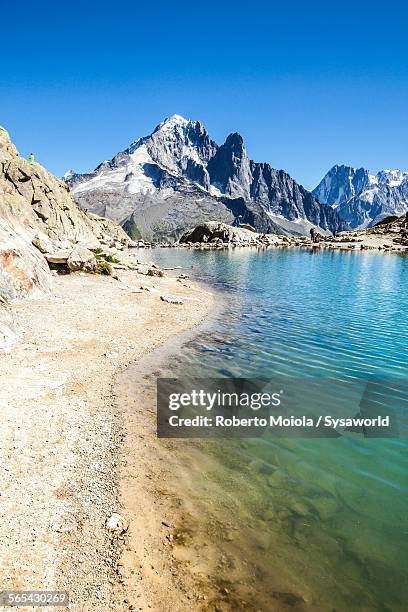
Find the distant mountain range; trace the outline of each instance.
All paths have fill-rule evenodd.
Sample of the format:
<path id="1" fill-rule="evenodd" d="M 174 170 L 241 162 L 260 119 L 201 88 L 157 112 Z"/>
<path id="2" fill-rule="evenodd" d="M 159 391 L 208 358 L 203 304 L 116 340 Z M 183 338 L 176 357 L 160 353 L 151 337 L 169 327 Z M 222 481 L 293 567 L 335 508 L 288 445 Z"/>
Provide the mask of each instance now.
<path id="1" fill-rule="evenodd" d="M 260 232 L 273 232 L 295 234 L 306 234 L 312 226 L 326 232 L 338 231 L 348 228 L 335 209 L 319 202 L 316 196 L 305 189 L 282 170 L 276 170 L 266 163 L 258 163 L 249 159 L 241 136 L 237 133 L 230 134 L 220 147 L 211 139 L 202 123 L 174 115 L 157 126 L 153 133 L 132 143 L 129 148 L 101 164 L 90 174 L 66 173 L 64 177 L 72 189 L 77 204 L 84 209 L 109 217 L 120 223 L 133 238 L 140 237 L 157 240 L 178 238 L 184 231 L 206 221 L 219 221 L 235 225 L 248 222 Z"/>
<path id="2" fill-rule="evenodd" d="M 325 176 L 318 186 L 314 189 L 313 193 L 322 204 L 330 205 L 352 228 L 364 228 L 372 226 L 386 217 L 393 215 L 399 216 L 408 211 L 408 173 L 400 170 L 382 170 L 375 175 L 363 168 L 354 168 L 343 165 L 335 165 Z"/>
<path id="3" fill-rule="evenodd" d="M 64 177 L 72 189 L 77 204 L 84 209 L 111 218 L 121 224 L 131 237 L 155 240 L 178 238 L 183 232 L 202 222 L 218 221 L 234 225 L 242 223 L 251 224 L 257 231 L 307 235 L 312 226 L 324 232 L 334 232 L 348 229 L 369 227 L 390 215 L 400 215 L 408 211 L 408 173 L 397 170 L 384 170 L 375 175 L 365 169 L 339 165 L 334 166 L 312 192 L 306 190 L 284 171 L 274 169 L 267 163 L 258 163 L 249 159 L 242 137 L 237 133 L 230 134 L 223 145 L 219 145 L 211 139 L 202 123 L 174 115 L 158 125 L 153 133 L 134 142 L 126 150 L 103 162 L 91 173 L 79 174 L 69 171 Z"/>

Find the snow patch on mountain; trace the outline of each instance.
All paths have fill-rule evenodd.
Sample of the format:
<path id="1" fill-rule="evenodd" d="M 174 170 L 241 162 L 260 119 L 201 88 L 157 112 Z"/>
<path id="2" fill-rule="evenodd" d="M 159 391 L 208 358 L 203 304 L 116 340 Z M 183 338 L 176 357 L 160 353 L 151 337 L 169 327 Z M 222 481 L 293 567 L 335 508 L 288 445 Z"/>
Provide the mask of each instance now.
<path id="1" fill-rule="evenodd" d="M 116 167 L 109 164 L 109 162 L 103 162 L 100 167 L 100 170 L 95 172 L 95 175 L 87 181 L 78 184 L 74 191 L 77 194 L 86 191 L 90 191 L 100 189 L 113 189 L 119 184 L 125 184 L 127 191 L 132 194 L 140 193 L 144 194 L 154 192 L 156 188 L 151 177 L 147 176 L 144 170 L 144 165 L 148 163 L 154 164 L 149 154 L 145 145 L 142 145 L 128 156 L 120 163 Z"/>
<path id="2" fill-rule="evenodd" d="M 352 228 L 362 229 L 374 225 L 384 218 L 391 215 L 403 215 L 408 209 L 408 173 L 397 169 L 391 170 L 383 170 L 374 174 L 363 168 L 358 168 L 342 165 L 335 165 L 325 176 L 313 192 L 319 201 L 336 209 L 340 216 L 348 222 Z"/>
<path id="3" fill-rule="evenodd" d="M 345 230 L 345 225 L 330 207 L 321 205 L 313 195 L 295 182 L 286 172 L 273 169 L 270 165 L 253 162 L 248 156 L 242 137 L 237 133 L 230 134 L 223 145 L 219 146 L 211 139 L 202 123 L 174 115 L 161 122 L 150 135 L 136 140 L 124 151 L 99 165 L 92 173 L 79 175 L 72 173 L 66 178 L 79 205 L 90 210 L 113 218 L 125 226 L 140 229 L 141 224 L 148 231 L 165 236 L 166 232 L 171 236 L 197 222 L 213 220 L 225 222 L 252 223 L 261 232 L 275 231 L 279 229 L 272 217 L 289 221 L 293 230 L 301 225 L 296 219 L 303 219 L 324 230 Z"/>
<path id="4" fill-rule="evenodd" d="M 389 169 L 381 171 L 377 174 L 377 178 L 378 182 L 387 184 L 391 187 L 397 187 L 401 185 L 404 181 L 408 179 L 408 172 L 404 172 L 398 169 L 390 170 Z"/>

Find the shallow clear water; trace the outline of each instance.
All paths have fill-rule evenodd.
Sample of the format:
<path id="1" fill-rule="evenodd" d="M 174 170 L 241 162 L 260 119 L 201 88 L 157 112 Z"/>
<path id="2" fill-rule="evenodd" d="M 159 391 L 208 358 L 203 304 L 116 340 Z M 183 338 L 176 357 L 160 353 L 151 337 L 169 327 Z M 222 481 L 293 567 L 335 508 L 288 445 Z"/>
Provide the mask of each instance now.
<path id="1" fill-rule="evenodd" d="M 216 440 L 207 447 L 217 461 L 200 467 L 203 479 L 211 483 L 211 495 L 228 496 L 240 529 L 230 551 L 232 555 L 245 554 L 256 567 L 253 589 L 262 592 L 261 609 L 338 610 L 405 610 L 407 605 L 408 537 L 408 510 L 407 439 L 365 439 L 256 439 L 237 442 Z M 273 250 L 193 251 L 173 249 L 138 252 L 137 257 L 154 261 L 163 266 L 182 266 L 184 273 L 209 282 L 226 291 L 227 309 L 219 318 L 211 333 L 203 334 L 187 346 L 171 367 L 174 374 L 208 377 L 230 376 L 267 378 L 276 375 L 295 377 L 323 377 L 349 381 L 374 376 L 397 378 L 408 376 L 408 257 L 371 253 L 315 252 L 304 250 Z M 252 531 L 246 528 L 252 520 Z"/>

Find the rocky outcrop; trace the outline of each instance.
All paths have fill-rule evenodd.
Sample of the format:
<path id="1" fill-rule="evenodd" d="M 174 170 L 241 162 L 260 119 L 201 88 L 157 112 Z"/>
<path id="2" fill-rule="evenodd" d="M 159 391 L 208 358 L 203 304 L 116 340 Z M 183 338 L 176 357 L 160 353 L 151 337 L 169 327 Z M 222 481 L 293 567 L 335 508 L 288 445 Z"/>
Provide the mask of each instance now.
<path id="1" fill-rule="evenodd" d="M 275 248 L 275 247 L 288 249 L 295 248 L 305 248 L 314 252 L 325 250 L 359 251 L 372 250 L 403 253 L 408 251 L 408 212 L 405 216 L 397 217 L 393 216 L 385 219 L 372 228 L 342 232 L 335 235 L 324 235 L 316 233 L 312 236 L 267 235 L 254 232 L 252 228 L 234 227 L 215 222 L 202 224 L 183 234 L 178 244 L 179 247 L 202 250 L 213 249 L 232 249 L 238 247 L 255 247 L 259 249 Z"/>
<path id="2" fill-rule="evenodd" d="M 78 209 L 73 200 L 67 185 L 45 170 L 40 164 L 29 162 L 20 156 L 12 143 L 6 130 L 0 127 L 0 346 L 9 346 L 15 336 L 10 324 L 10 313 L 5 310 L 4 305 L 14 300 L 28 295 L 32 296 L 48 290 L 51 286 L 52 278 L 46 255 L 63 249 L 67 251 L 71 261 L 72 269 L 78 269 L 78 248 L 97 248 L 100 244 L 115 245 L 127 245 L 128 238 L 124 231 L 110 220 L 101 218 Z M 85 267 L 90 267 L 89 255 Z"/>
<path id="3" fill-rule="evenodd" d="M 102 219 L 94 215 L 87 215 L 75 205 L 67 184 L 46 171 L 41 165 L 34 162 L 29 162 L 19 156 L 6 131 L 0 127 L 0 192 L 6 201 L 6 205 L 13 215 L 17 214 L 23 214 L 25 227 L 35 233 L 43 233 L 51 239 L 59 241 L 68 241 L 74 244 L 78 243 L 96 247 L 101 241 L 108 242 L 114 240 L 126 242 L 127 238 L 123 231 L 108 219 Z M 2 216 L 4 212 L 3 205 Z"/>
<path id="4" fill-rule="evenodd" d="M 346 225 L 331 207 L 320 204 L 315 196 L 296 183 L 286 172 L 272 168 L 269 164 L 255 162 L 249 159 L 242 137 L 237 133 L 230 134 L 221 146 L 212 141 L 202 123 L 174 115 L 157 126 L 153 133 L 132 143 L 129 148 L 99 165 L 92 174 L 67 173 L 66 178 L 72 189 L 77 203 L 83 208 L 112 218 L 123 226 L 133 239 L 141 238 L 151 241 L 174 240 L 191 226 L 210 221 L 216 221 L 231 224 L 250 223 L 260 232 L 296 234 L 308 233 L 312 225 L 326 232 L 346 229 Z"/>
<path id="5" fill-rule="evenodd" d="M 240 227 L 234 227 L 223 223 L 213 222 L 209 222 L 198 225 L 193 229 L 186 232 L 179 238 L 179 244 L 200 244 L 214 246 L 225 244 L 231 244 L 239 246 L 255 245 L 267 239 L 266 236 L 261 235 L 248 228 Z"/>

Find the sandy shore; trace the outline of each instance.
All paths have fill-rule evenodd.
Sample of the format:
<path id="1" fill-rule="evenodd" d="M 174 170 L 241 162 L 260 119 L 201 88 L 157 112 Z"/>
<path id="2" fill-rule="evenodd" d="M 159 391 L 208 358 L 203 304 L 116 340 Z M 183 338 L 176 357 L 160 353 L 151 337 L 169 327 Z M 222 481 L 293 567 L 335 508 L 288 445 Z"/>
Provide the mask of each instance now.
<path id="1" fill-rule="evenodd" d="M 139 366 L 131 366 L 118 377 L 115 395 L 118 408 L 122 413 L 125 426 L 121 452 L 120 500 L 132 528 L 126 535 L 119 562 L 119 572 L 129 610 L 143 610 L 187 612 L 229 612 L 248 609 L 254 612 L 301 610 L 278 600 L 273 608 L 257 587 L 257 564 L 265 546 L 264 523 L 242 513 L 238 496 L 231 494 L 231 482 L 235 482 L 236 474 L 233 467 L 227 478 L 228 485 L 226 490 L 217 478 L 213 479 L 208 474 L 220 474 L 219 445 L 203 440 L 157 439 L 155 429 L 155 377 L 170 375 L 166 368 L 172 361 L 172 355 L 177 355 L 178 345 L 167 343 Z M 243 446 L 241 441 L 222 442 L 231 463 L 232 450 L 239 454 Z M 243 465 L 240 491 L 252 496 L 252 483 L 246 482 L 247 468 Z M 207 333 L 207 322 L 200 330 L 199 337 Z M 283 577 L 275 572 L 274 582 Z"/>
<path id="2" fill-rule="evenodd" d="M 141 491 L 141 504 L 137 523 L 132 524 L 133 515 L 127 516 L 126 500 L 120 492 L 119 479 L 138 478 L 139 466 L 130 458 L 129 466 L 120 463 L 119 448 L 135 423 L 119 421 L 124 417 L 123 408 L 114 401 L 113 383 L 115 377 L 131 363 L 142 361 L 148 353 L 172 337 L 196 325 L 204 319 L 213 306 L 213 296 L 204 289 L 173 278 L 149 277 L 135 272 L 119 270 L 119 279 L 78 274 L 56 277 L 52 294 L 35 301 L 22 301 L 13 307 L 19 325 L 20 341 L 11 352 L 0 356 L 1 389 L 0 510 L 2 518 L 0 529 L 0 590 L 57 589 L 70 591 L 72 602 L 71 609 L 85 611 L 152 609 L 164 594 L 157 596 L 157 572 L 151 569 L 145 573 L 140 602 L 128 596 L 118 556 L 130 548 L 130 540 L 154 556 L 147 534 L 145 541 L 140 526 L 153 535 L 163 528 L 149 521 L 150 498 Z M 130 524 L 128 532 L 122 538 L 113 537 L 104 524 L 114 511 L 121 513 Z M 176 602 L 179 585 L 167 580 L 168 569 L 159 579 L 170 601 Z M 159 298 L 163 295 L 181 298 L 182 304 L 167 303 Z M 142 442 L 145 435 L 153 436 L 154 431 L 131 432 Z"/>

